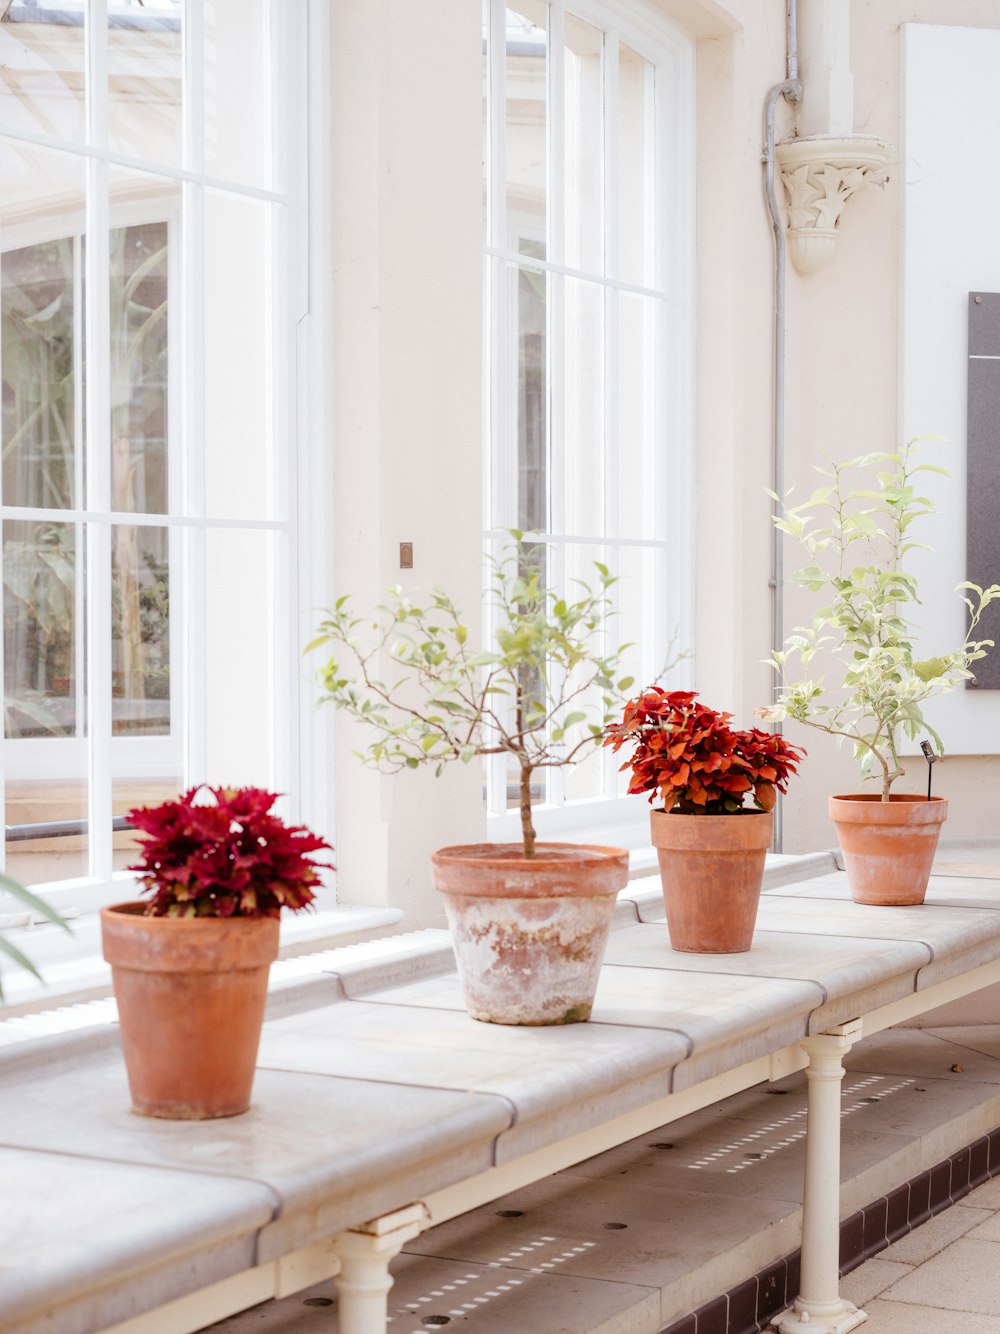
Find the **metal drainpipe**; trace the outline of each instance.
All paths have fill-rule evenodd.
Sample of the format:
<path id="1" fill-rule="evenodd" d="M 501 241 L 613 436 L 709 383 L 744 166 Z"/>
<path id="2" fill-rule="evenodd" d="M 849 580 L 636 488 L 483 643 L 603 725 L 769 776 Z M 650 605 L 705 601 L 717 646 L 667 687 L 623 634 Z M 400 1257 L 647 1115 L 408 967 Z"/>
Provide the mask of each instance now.
<path id="1" fill-rule="evenodd" d="M 795 104 L 802 98 L 802 87 L 798 77 L 797 0 L 787 0 L 786 21 L 786 79 L 768 91 L 765 105 L 763 162 L 765 169 L 765 192 L 774 237 L 773 417 L 771 490 L 780 497 L 784 489 L 785 296 L 785 233 L 780 214 L 775 185 L 775 116 L 778 100 L 782 97 Z M 771 622 L 772 650 L 780 650 L 783 643 L 783 597 L 784 563 L 781 533 L 772 524 L 771 571 L 769 586 L 772 591 Z M 782 799 L 779 793 L 775 808 L 774 850 L 781 853 L 783 844 L 783 822 Z M 773 502 L 772 514 L 778 512 L 778 502 Z"/>

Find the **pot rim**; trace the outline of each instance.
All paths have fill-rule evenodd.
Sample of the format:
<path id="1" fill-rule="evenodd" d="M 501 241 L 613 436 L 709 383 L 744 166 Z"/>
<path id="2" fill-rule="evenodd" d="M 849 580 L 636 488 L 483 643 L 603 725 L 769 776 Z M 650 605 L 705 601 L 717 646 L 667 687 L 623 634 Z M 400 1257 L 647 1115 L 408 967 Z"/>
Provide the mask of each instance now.
<path id="1" fill-rule="evenodd" d="M 880 794 L 872 793 L 830 794 L 829 801 L 876 804 L 880 805 L 889 804 L 922 804 L 947 803 L 948 798 L 939 795 L 928 797 L 922 794 L 904 793 L 889 793 L 889 803 L 883 803 Z"/>
<path id="2" fill-rule="evenodd" d="M 537 841 L 535 855 L 530 858 L 523 857 L 523 843 L 513 841 L 501 843 L 481 843 L 444 846 L 431 853 L 432 862 L 445 865 L 472 862 L 478 865 L 508 867 L 514 865 L 526 869 L 553 867 L 563 869 L 576 863 L 585 865 L 604 860 L 615 860 L 629 855 L 627 849 L 608 845 L 598 845 L 551 841 Z"/>
<path id="3" fill-rule="evenodd" d="M 241 925 L 247 930 L 251 925 L 266 922 L 279 922 L 278 918 L 262 914 L 254 915 L 240 915 L 225 917 L 218 915 L 195 917 L 176 917 L 147 915 L 145 911 L 149 900 L 129 900 L 102 907 L 99 912 L 102 917 L 106 915 L 115 922 L 141 921 L 143 923 L 168 924 L 177 929 L 203 928 L 214 925 L 228 928 Z"/>

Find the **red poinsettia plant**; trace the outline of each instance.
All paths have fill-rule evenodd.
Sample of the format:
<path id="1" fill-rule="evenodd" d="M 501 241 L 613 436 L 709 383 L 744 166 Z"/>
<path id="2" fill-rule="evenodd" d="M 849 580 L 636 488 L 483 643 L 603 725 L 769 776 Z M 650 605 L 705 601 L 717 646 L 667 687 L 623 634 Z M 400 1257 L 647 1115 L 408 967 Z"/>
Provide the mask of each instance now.
<path id="1" fill-rule="evenodd" d="M 138 871 L 143 891 L 152 894 L 144 915 L 178 917 L 278 917 L 283 906 L 295 911 L 307 908 L 315 898 L 314 887 L 320 883 L 319 870 L 330 864 L 315 862 L 309 855 L 332 846 L 303 826 L 290 826 L 271 811 L 278 795 L 256 787 L 228 788 L 198 785 L 162 805 L 130 809 L 127 818 L 132 826 L 146 836 L 138 843 L 143 859 L 127 869 Z M 204 789 L 214 798 L 214 803 L 197 799 Z"/>
<path id="2" fill-rule="evenodd" d="M 744 797 L 751 792 L 755 807 L 766 812 L 774 806 L 777 791 L 785 792 L 789 778 L 806 752 L 778 735 L 752 729 L 741 731 L 730 728 L 731 714 L 714 711 L 698 701 L 696 692 L 672 691 L 654 685 L 625 704 L 622 722 L 609 725 L 604 743 L 616 751 L 631 746 L 632 754 L 620 768 L 633 770 L 629 793 L 648 793 L 651 804 L 659 795 L 666 809 L 688 814 L 731 814 L 744 809 Z"/>

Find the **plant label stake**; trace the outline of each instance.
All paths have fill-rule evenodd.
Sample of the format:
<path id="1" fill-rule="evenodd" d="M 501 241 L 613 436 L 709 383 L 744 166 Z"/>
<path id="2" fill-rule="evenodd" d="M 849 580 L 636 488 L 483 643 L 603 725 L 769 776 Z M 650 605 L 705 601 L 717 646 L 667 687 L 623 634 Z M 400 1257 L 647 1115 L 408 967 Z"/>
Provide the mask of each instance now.
<path id="1" fill-rule="evenodd" d="M 928 765 L 927 798 L 931 799 L 932 778 L 933 764 L 941 758 L 934 751 L 932 744 L 929 740 L 924 740 L 921 744 L 921 749 L 927 761 Z"/>

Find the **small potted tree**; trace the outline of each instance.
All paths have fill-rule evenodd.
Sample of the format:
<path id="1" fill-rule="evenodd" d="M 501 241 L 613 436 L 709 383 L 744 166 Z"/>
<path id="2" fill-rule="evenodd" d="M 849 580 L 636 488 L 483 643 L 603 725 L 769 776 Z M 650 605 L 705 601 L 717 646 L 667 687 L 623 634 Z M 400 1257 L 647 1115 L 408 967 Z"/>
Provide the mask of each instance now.
<path id="1" fill-rule="evenodd" d="M 928 734 L 943 752 L 942 740 L 922 716 L 923 702 L 972 678 L 971 666 L 992 647 L 992 641 L 975 637 L 983 610 L 1000 595 L 1000 584 L 984 589 L 967 581 L 957 585 L 968 611 L 965 635 L 957 646 L 938 656 L 920 657 L 908 610 L 919 601 L 916 576 L 906 568 L 906 555 L 920 546 L 911 533 L 915 522 L 937 512 L 931 500 L 919 494 L 919 474 L 928 471 L 947 475 L 941 467 L 917 461 L 921 444 L 935 436 L 908 440 L 898 453 L 875 453 L 818 470 L 827 480 L 804 504 L 784 508 L 775 526 L 804 545 L 813 563 L 795 573 L 795 581 L 823 598 L 808 627 L 795 629 L 772 659 L 780 680 L 776 703 L 759 713 L 768 720 L 790 718 L 850 743 L 864 778 L 876 778 L 881 792 L 830 796 L 830 814 L 837 827 L 853 898 L 862 904 L 911 905 L 923 902 L 947 801 L 942 798 L 890 791 L 904 772 L 899 753 L 901 739 Z M 807 674 L 817 658 L 840 672 L 838 685 Z"/>
<path id="2" fill-rule="evenodd" d="M 439 774 L 444 764 L 501 755 L 516 763 L 522 838 L 519 844 L 480 843 L 439 849 L 432 857 L 432 880 L 444 898 L 467 1008 L 474 1019 L 507 1024 L 556 1024 L 588 1019 L 618 890 L 627 883 L 627 852 L 619 848 L 537 841 L 533 815 L 532 776 L 551 768 L 576 764 L 599 743 L 620 695 L 633 682 L 617 678 L 622 649 L 602 650 L 613 576 L 597 562 L 595 586 L 581 585 L 578 597 L 568 600 L 546 585 L 539 565 L 542 548 L 513 531 L 513 546 L 491 561 L 493 647 L 480 653 L 471 647 L 469 625 L 446 592 L 436 588 L 419 603 L 394 586 L 372 618 L 356 616 L 345 596 L 337 602 L 306 651 L 333 644 L 337 653 L 319 672 L 323 698 L 369 728 L 374 737 L 358 758 L 386 773 L 430 764 Z"/>
<path id="3" fill-rule="evenodd" d="M 741 731 L 730 728 L 731 715 L 706 707 L 693 692 L 667 691 L 654 685 L 626 704 L 621 722 L 609 726 L 604 744 L 617 752 L 625 748 L 630 752 L 622 768 L 632 770 L 629 793 L 648 793 L 650 802 L 662 800 L 662 808 L 651 811 L 652 842 L 657 847 L 670 941 L 676 951 L 706 953 L 745 952 L 751 948 L 767 849 L 771 846 L 776 791 L 785 792 L 789 775 L 795 773 L 803 752 L 780 736 L 753 729 Z"/>
<path id="4" fill-rule="evenodd" d="M 290 826 L 271 811 L 277 795 L 254 787 L 205 789 L 200 785 L 161 805 L 130 810 L 128 820 L 142 835 L 139 862 L 132 866 L 150 900 L 123 903 L 101 910 L 103 954 L 111 965 L 124 1055 L 135 1112 L 172 1119 L 204 1119 L 237 1115 L 248 1108 L 271 963 L 278 953 L 280 909 L 303 910 L 312 903 L 321 865 L 311 855 L 331 846 L 302 826 Z"/>

